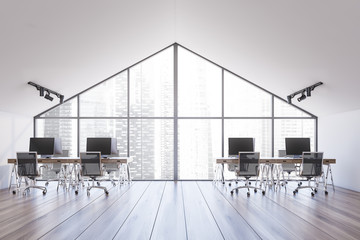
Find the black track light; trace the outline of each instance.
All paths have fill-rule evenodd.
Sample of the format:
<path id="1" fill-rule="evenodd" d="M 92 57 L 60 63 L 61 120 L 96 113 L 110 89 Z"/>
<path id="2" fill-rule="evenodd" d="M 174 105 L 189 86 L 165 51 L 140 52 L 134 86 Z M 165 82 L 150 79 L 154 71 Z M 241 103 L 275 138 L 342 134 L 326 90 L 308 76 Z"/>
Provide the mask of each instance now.
<path id="1" fill-rule="evenodd" d="M 290 105 L 291 103 L 291 99 L 295 97 L 298 94 L 302 94 L 301 96 L 296 99 L 300 102 L 305 99 L 307 98 L 305 97 L 309 97 L 311 96 L 311 92 L 318 86 L 322 85 L 323 83 L 321 82 L 319 82 L 306 88 L 302 89 L 287 96 L 287 100 Z M 306 96 L 305 94 L 306 92 Z"/>
<path id="2" fill-rule="evenodd" d="M 305 99 L 306 99 L 305 90 L 300 97 L 296 99 L 299 101 L 300 102 Z"/>
<path id="3" fill-rule="evenodd" d="M 53 97 L 50 96 L 50 92 L 48 90 L 47 93 L 44 98 L 49 100 L 52 101 L 53 101 Z"/>
<path id="4" fill-rule="evenodd" d="M 58 97 L 60 101 L 60 103 L 61 105 L 64 101 L 64 95 L 61 95 L 61 94 L 49 89 L 32 82 L 28 82 L 29 85 L 34 86 L 38 91 L 39 89 L 39 95 L 42 97 L 44 96 L 45 99 L 52 101 L 53 101 L 54 97 L 50 96 L 50 94 L 52 94 Z M 44 93 L 47 92 L 45 96 L 44 95 Z"/>
<path id="5" fill-rule="evenodd" d="M 40 96 L 43 97 L 44 95 L 44 88 L 42 87 L 39 88 Z"/>
<path id="6" fill-rule="evenodd" d="M 312 92 L 313 88 L 309 87 L 307 88 L 306 89 L 306 93 L 307 97 L 310 97 L 311 95 L 311 90 Z"/>

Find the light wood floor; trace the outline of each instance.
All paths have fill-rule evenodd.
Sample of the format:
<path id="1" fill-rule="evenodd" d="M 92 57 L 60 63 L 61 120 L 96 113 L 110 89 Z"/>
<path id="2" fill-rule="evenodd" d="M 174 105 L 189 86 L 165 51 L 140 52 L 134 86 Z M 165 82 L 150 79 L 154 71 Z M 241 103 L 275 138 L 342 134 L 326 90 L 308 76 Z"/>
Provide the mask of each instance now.
<path id="1" fill-rule="evenodd" d="M 92 190 L 91 195 L 87 196 L 86 191 L 80 191 L 79 195 L 75 195 L 73 191 L 56 190 L 56 183 L 50 183 L 48 193 L 43 196 L 41 190 L 32 190 L 29 196 L 15 195 L 6 190 L 0 190 L 0 239 L 124 239 L 128 240 L 137 239 L 270 239 L 360 239 L 360 193 L 338 188 L 334 191 L 330 190 L 327 196 L 321 190 L 312 198 L 309 190 L 302 190 L 294 197 L 292 191 L 295 187 L 294 183 L 290 183 L 286 192 L 283 188 L 279 191 L 267 190 L 266 195 L 251 192 L 251 197 L 246 197 L 246 190 L 240 190 L 238 194 L 231 195 L 229 186 L 205 181 L 164 182 L 160 181 L 138 181 L 128 185 L 110 187 L 109 181 L 104 184 L 109 186 L 110 195 L 106 196 L 102 190 L 96 189 Z"/>

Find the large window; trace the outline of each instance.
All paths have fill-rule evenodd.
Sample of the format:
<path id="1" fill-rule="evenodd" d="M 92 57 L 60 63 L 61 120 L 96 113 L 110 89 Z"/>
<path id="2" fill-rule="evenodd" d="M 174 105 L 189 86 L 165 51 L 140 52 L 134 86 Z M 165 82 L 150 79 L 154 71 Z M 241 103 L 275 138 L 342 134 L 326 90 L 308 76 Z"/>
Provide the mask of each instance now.
<path id="1" fill-rule="evenodd" d="M 200 56 L 178 45 L 175 44 L 105 80 L 68 100 L 64 103 L 34 117 L 35 135 L 41 137 L 61 137 L 64 150 L 69 150 L 70 156 L 78 156 L 79 152 L 86 151 L 86 137 L 116 137 L 119 156 L 132 156 L 135 161 L 130 165 L 133 178 L 149 180 L 156 179 L 169 180 L 176 179 L 212 179 L 214 175 L 215 158 L 228 155 L 228 137 L 255 137 L 255 150 L 261 152 L 261 156 L 276 156 L 278 151 L 285 148 L 285 137 L 311 137 L 311 150 L 316 150 L 317 117 L 288 103 L 283 100 Z"/>

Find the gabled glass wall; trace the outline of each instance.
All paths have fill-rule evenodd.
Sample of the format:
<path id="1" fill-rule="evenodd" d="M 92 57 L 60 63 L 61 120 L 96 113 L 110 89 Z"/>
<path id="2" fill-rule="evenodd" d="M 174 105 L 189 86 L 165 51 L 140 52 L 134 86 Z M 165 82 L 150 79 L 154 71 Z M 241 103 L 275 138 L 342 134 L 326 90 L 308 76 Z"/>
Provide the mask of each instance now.
<path id="1" fill-rule="evenodd" d="M 35 116 L 35 136 L 44 137 L 61 137 L 64 149 L 69 150 L 70 156 L 75 156 L 86 150 L 86 137 L 117 137 L 119 156 L 134 156 L 134 161 L 131 165 L 132 176 L 136 179 L 150 180 L 155 179 L 173 180 L 180 179 L 212 179 L 214 175 L 215 158 L 227 155 L 228 137 L 255 137 L 255 151 L 260 151 L 262 156 L 277 156 L 277 151 L 284 148 L 284 137 L 311 137 L 312 150 L 316 150 L 316 117 L 292 105 L 221 67 L 177 44 L 173 45 L 73 97 L 61 105 Z"/>

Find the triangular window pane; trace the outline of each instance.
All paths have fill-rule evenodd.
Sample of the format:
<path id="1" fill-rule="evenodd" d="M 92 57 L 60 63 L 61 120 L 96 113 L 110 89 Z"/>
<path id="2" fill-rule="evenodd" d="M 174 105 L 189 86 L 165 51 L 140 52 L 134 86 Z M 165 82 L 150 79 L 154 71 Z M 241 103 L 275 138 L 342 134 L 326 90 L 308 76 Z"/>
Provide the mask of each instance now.
<path id="1" fill-rule="evenodd" d="M 77 117 L 77 98 L 74 98 L 46 112 L 39 117 Z"/>
<path id="2" fill-rule="evenodd" d="M 303 111 L 291 105 L 286 102 L 275 97 L 274 100 L 274 116 L 277 117 L 311 117 L 310 115 Z"/>

